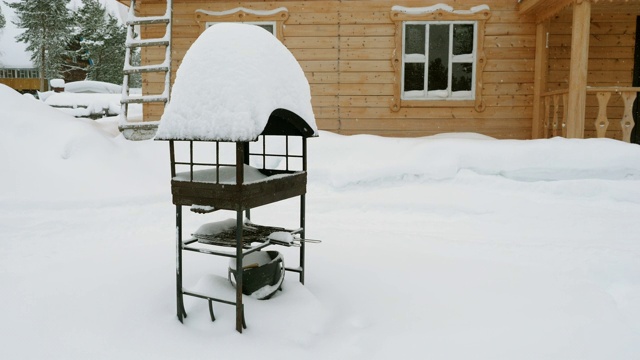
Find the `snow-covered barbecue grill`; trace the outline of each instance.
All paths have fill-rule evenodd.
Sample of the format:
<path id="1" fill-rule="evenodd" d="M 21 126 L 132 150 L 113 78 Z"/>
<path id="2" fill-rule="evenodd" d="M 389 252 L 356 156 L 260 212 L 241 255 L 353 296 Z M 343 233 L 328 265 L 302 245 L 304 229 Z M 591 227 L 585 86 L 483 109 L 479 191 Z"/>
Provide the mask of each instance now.
<path id="1" fill-rule="evenodd" d="M 236 306 L 236 328 L 240 333 L 245 326 L 242 298 L 243 271 L 235 271 L 233 280 L 236 284 L 236 300 L 228 301 L 185 289 L 182 283 L 182 251 L 192 251 L 235 259 L 234 269 L 241 269 L 244 257 L 273 244 L 288 245 L 305 237 L 305 199 L 307 176 L 307 138 L 317 136 L 317 127 L 311 105 L 309 86 L 303 71 L 291 53 L 271 34 L 258 26 L 237 24 L 217 24 L 206 30 L 190 48 L 178 70 L 170 101 L 161 120 L 155 139 L 168 141 L 170 146 L 172 196 L 176 209 L 177 272 L 177 315 L 181 323 L 186 315 L 183 299 L 184 294 L 208 300 L 212 320 L 214 320 L 212 301 Z M 299 228 L 289 230 L 277 227 L 255 225 L 249 221 L 250 209 L 293 197 L 300 197 Z M 189 206 L 193 212 L 205 214 L 221 210 L 234 212 L 234 219 L 204 224 L 183 242 L 182 206 Z M 300 281 L 304 282 L 305 243 L 299 240 L 299 267 L 285 269 L 299 273 Z M 234 252 L 220 250 L 219 246 L 233 246 Z"/>

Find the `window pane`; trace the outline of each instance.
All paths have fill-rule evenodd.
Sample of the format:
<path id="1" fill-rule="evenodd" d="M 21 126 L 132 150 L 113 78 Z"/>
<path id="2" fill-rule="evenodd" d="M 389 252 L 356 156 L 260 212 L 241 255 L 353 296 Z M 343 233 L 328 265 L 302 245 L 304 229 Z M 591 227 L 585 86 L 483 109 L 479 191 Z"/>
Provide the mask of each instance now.
<path id="1" fill-rule="evenodd" d="M 273 34 L 274 34 L 274 26 L 270 24 L 256 24 L 256 26 L 258 26 L 268 31 Z"/>
<path id="2" fill-rule="evenodd" d="M 426 35 L 425 30 L 425 25 L 406 25 L 405 32 L 405 54 L 425 54 L 425 39 Z"/>
<path id="3" fill-rule="evenodd" d="M 449 25 L 431 25 L 429 29 L 429 65 L 428 88 L 429 91 L 436 90 L 444 90 L 448 88 L 448 74 L 449 52 Z"/>
<path id="4" fill-rule="evenodd" d="M 472 91 L 472 77 L 473 63 L 453 63 L 452 66 L 452 91 Z"/>
<path id="5" fill-rule="evenodd" d="M 454 24 L 453 49 L 453 55 L 469 54 L 473 54 L 473 50 L 474 28 L 472 24 Z"/>
<path id="6" fill-rule="evenodd" d="M 405 63 L 404 82 L 404 91 L 424 90 L 424 77 L 425 63 Z"/>

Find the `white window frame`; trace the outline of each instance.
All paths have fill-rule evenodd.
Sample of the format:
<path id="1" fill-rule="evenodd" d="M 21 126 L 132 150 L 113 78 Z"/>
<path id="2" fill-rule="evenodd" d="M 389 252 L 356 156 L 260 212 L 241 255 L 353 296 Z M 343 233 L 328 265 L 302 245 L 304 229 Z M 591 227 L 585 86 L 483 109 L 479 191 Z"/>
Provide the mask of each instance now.
<path id="1" fill-rule="evenodd" d="M 477 21 L 403 21 L 403 32 L 401 80 L 401 100 L 423 100 L 427 101 L 442 100 L 452 101 L 465 100 L 475 100 L 477 56 L 477 33 L 478 25 Z M 446 90 L 446 96 L 442 96 L 443 90 L 436 90 L 438 93 L 428 91 L 429 60 L 429 43 L 430 27 L 434 25 L 449 25 L 448 61 L 447 66 L 448 72 L 447 77 L 448 85 Z M 473 25 L 473 49 L 471 54 L 457 55 L 453 55 L 453 47 L 454 37 L 453 26 L 457 24 Z M 406 55 L 406 29 L 407 25 L 425 25 L 425 52 L 424 56 L 414 54 Z M 453 78 L 452 73 L 454 63 L 471 63 L 473 67 L 471 83 L 471 89 L 463 92 L 453 92 L 452 87 Z M 425 71 L 424 76 L 424 90 L 405 91 L 405 63 L 423 63 Z M 419 57 L 418 61 L 414 61 Z"/>

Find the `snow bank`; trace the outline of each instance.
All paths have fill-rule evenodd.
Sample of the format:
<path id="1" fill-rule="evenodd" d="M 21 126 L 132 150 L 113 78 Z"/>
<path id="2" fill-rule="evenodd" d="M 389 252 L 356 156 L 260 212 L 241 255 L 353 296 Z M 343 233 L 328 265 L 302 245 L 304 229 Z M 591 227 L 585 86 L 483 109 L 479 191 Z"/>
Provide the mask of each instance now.
<path id="1" fill-rule="evenodd" d="M 121 94 L 122 90 L 122 86 L 120 85 L 105 82 L 97 81 L 86 80 L 84 81 L 78 81 L 67 83 L 65 85 L 65 92 L 78 93 L 93 93 L 116 94 Z"/>
<path id="2" fill-rule="evenodd" d="M 81 93 L 61 92 L 49 94 L 44 101 L 47 105 L 58 108 L 60 110 L 77 117 L 80 116 L 87 117 L 95 114 L 118 115 L 121 109 L 120 104 L 121 94 L 103 94 Z"/>
<path id="3" fill-rule="evenodd" d="M 317 132 L 311 101 L 309 85 L 302 69 L 288 49 L 266 30 L 253 25 L 222 23 L 208 28 L 195 42 L 187 52 L 178 70 L 170 101 L 163 115 L 156 135 L 157 139 L 185 139 L 210 140 L 246 141 L 255 139 L 263 130 L 271 113 L 278 108 L 286 109 L 299 115 Z"/>
<path id="4" fill-rule="evenodd" d="M 576 179 L 640 179 L 640 146 L 609 139 L 571 139 L 559 138 L 535 140 L 498 140 L 487 137 L 469 136 L 458 134 L 441 134 L 437 136 L 411 139 L 384 138 L 367 135 L 345 137 L 323 132 L 324 139 L 310 142 L 309 163 L 313 170 L 309 174 L 311 178 L 337 187 L 358 184 L 408 179 L 439 180 L 452 179 L 463 170 L 470 170 L 479 174 L 494 175 L 521 181 L 546 181 Z M 327 140 L 332 146 L 326 145 Z"/>
<path id="5" fill-rule="evenodd" d="M 151 176 L 167 172 L 162 170 L 162 158 L 155 155 L 148 157 L 154 145 L 133 144 L 126 147 L 127 152 L 135 148 L 130 157 L 123 155 L 123 137 L 114 138 L 101 129 L 101 125 L 89 119 L 75 118 L 30 97 L 23 96 L 7 86 L 0 84 L 0 129 L 0 163 L 3 167 L 3 174 L 0 178 L 0 200 L 41 201 L 83 201 L 120 199 L 136 195 L 140 189 L 149 186 L 161 192 L 166 190 L 145 176 L 134 175 L 143 163 L 149 162 L 147 170 Z"/>

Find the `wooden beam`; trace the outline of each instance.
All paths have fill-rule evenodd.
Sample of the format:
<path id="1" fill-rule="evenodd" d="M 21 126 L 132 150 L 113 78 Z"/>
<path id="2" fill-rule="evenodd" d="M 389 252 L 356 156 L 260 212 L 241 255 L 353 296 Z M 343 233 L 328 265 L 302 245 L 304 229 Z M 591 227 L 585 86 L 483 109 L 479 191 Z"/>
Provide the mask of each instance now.
<path id="1" fill-rule="evenodd" d="M 548 56 L 547 37 L 549 26 L 549 22 L 544 22 L 537 25 L 536 32 L 536 52 L 534 70 L 534 96 L 533 111 L 532 134 L 532 139 L 537 139 L 542 137 L 543 133 L 543 107 L 541 95 L 546 90 L 547 82 L 547 72 Z"/>
<path id="2" fill-rule="evenodd" d="M 523 0 L 518 6 L 518 10 L 520 14 L 535 14 L 539 23 L 558 13 L 568 6 L 573 2 L 577 0 Z"/>
<path id="3" fill-rule="evenodd" d="M 588 68 L 589 37 L 590 33 L 591 0 L 584 0 L 580 3 L 576 3 L 573 8 L 571 55 L 569 82 L 568 107 L 570 109 L 567 121 L 567 138 L 584 138 L 585 109 L 586 101 L 586 91 Z"/>

